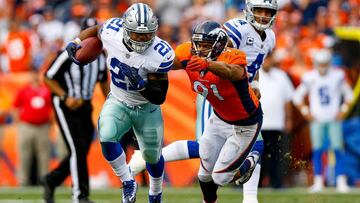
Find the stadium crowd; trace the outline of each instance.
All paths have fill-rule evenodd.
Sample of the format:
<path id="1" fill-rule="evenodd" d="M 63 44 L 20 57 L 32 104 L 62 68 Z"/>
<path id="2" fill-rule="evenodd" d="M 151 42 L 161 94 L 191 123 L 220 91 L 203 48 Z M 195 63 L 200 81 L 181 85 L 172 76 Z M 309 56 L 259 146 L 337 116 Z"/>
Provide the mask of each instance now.
<path id="1" fill-rule="evenodd" d="M 3 87 L 4 78 L 15 77 L 19 74 L 29 73 L 33 70 L 43 73 L 60 50 L 80 32 L 80 20 L 85 17 L 95 17 L 100 23 L 109 18 L 121 16 L 131 4 L 140 1 L 132 0 L 122 1 L 108 0 L 0 0 L 0 148 L 5 143 L 1 142 L 3 127 L 11 122 L 14 98 L 8 97 L 8 90 Z M 338 41 L 333 28 L 341 26 L 360 27 L 360 0 L 280 0 L 278 13 L 274 29 L 276 37 L 276 46 L 272 54 L 272 64 L 286 72 L 290 77 L 294 87 L 299 86 L 302 75 L 313 68 L 312 55 L 322 48 L 334 48 Z M 179 1 L 165 0 L 144 0 L 143 2 L 151 6 L 159 19 L 160 26 L 158 32 L 159 37 L 167 41 L 175 48 L 178 44 L 190 40 L 191 30 L 195 24 L 208 19 L 223 23 L 231 18 L 238 17 L 243 18 L 244 0 L 183 0 Z M 277 185 L 288 186 L 300 185 L 302 171 L 307 175 L 312 173 L 310 158 L 311 154 L 309 133 L 303 126 L 307 126 L 305 119 L 300 117 L 300 112 L 293 108 L 292 125 L 287 127 L 286 132 L 290 137 L 286 147 L 279 150 L 288 150 L 281 155 L 285 162 L 284 167 L 289 169 L 287 177 L 293 178 L 282 178 L 283 183 L 277 183 Z M 354 67 L 346 67 L 339 53 L 335 49 L 331 64 L 344 68 L 345 72 L 350 73 L 349 69 Z M 265 186 L 271 185 L 269 177 L 264 176 L 260 185 Z M 349 83 L 353 88 L 357 79 L 350 75 Z M 312 181 L 311 176 L 308 176 L 309 180 L 305 185 L 309 185 Z M 1 158 L 6 158 L 5 153 L 1 152 Z M 349 183 L 355 185 L 360 183 L 355 181 Z M 18 135 L 17 139 L 22 139 Z"/>

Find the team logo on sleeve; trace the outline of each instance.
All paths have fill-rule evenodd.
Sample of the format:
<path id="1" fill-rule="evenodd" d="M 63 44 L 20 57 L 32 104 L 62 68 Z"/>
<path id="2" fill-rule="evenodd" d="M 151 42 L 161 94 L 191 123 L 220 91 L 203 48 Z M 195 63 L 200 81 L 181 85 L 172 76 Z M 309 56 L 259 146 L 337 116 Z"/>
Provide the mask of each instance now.
<path id="1" fill-rule="evenodd" d="M 251 45 L 251 47 L 254 43 L 254 38 L 250 37 L 248 37 L 246 41 L 246 45 Z"/>

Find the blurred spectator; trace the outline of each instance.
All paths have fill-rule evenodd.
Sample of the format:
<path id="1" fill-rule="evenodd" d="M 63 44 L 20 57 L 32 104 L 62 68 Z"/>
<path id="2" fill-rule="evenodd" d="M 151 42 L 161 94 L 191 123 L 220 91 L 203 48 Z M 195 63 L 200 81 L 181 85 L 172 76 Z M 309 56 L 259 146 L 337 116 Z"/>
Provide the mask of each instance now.
<path id="1" fill-rule="evenodd" d="M 264 152 L 262 156 L 262 161 L 261 176 L 262 178 L 266 177 L 270 179 L 270 186 L 276 188 L 282 187 L 284 178 L 287 174 L 287 171 L 289 167 L 289 156 L 285 156 L 289 153 L 289 139 L 289 133 L 292 127 L 291 110 L 291 100 L 294 89 L 291 81 L 285 72 L 277 68 L 273 56 L 269 55 L 265 60 L 263 66 L 259 73 L 260 74 L 259 81 L 261 93 L 261 102 L 264 113 L 264 118 L 261 132 L 264 140 Z"/>
<path id="2" fill-rule="evenodd" d="M 158 36 L 171 44 L 178 41 L 178 36 L 177 32 L 181 22 L 180 20 L 185 9 L 186 8 L 191 5 L 191 1 L 189 0 L 176 1 L 168 0 L 156 0 L 156 6 L 154 10 L 155 10 L 157 16 L 159 16 L 160 25 L 159 28 L 159 32 Z"/>
<path id="3" fill-rule="evenodd" d="M 41 84 L 38 73 L 36 71 L 32 71 L 30 75 L 30 82 L 26 86 L 19 90 L 15 100 L 14 106 L 17 110 L 18 124 L 18 134 L 17 141 L 18 139 L 19 163 L 19 176 L 18 181 L 21 186 L 26 186 L 30 184 L 30 170 L 34 154 L 37 160 L 38 178 L 46 174 L 48 170 L 48 166 L 50 158 L 50 142 L 49 135 L 51 115 L 51 94 L 45 85 Z"/>
<path id="4" fill-rule="evenodd" d="M 50 6 L 46 6 L 43 11 L 44 21 L 41 22 L 38 26 L 38 32 L 40 37 L 44 42 L 46 46 L 46 50 L 43 51 L 45 51 L 55 53 L 60 49 L 63 43 L 63 34 L 64 24 L 60 21 L 56 19 L 55 20 L 53 8 Z"/>
<path id="5" fill-rule="evenodd" d="M 33 69 L 39 70 L 41 67 L 46 56 L 46 54 L 43 49 L 44 48 L 44 44 L 42 40 L 41 41 L 38 32 L 37 33 L 38 26 L 44 19 L 42 15 L 38 14 L 35 14 L 29 17 L 29 32 L 28 30 L 31 45 L 32 55 L 32 63 Z"/>
<path id="6" fill-rule="evenodd" d="M 4 42 L 3 46 L 3 50 L 6 54 L 8 62 L 8 72 L 16 72 L 27 71 L 31 70 L 32 55 L 31 50 L 31 44 L 30 40 L 29 33 L 21 29 L 21 22 L 17 19 L 13 19 L 15 20 L 10 21 L 9 30 Z"/>
<path id="7" fill-rule="evenodd" d="M 330 142 L 330 149 L 334 151 L 336 161 L 335 170 L 337 189 L 340 192 L 347 192 L 349 189 L 344 171 L 345 167 L 343 162 L 344 158 L 343 139 L 341 122 L 349 108 L 349 104 L 352 99 L 352 91 L 350 87 L 346 82 L 344 72 L 333 68 L 330 63 L 332 56 L 331 52 L 325 48 L 314 52 L 314 69 L 303 76 L 301 85 L 297 88 L 293 99 L 294 103 L 305 118 L 311 125 L 310 131 L 312 148 L 312 158 L 314 169 L 314 185 L 308 190 L 311 192 L 318 192 L 323 190 L 324 184 L 324 180 L 322 176 L 322 155 L 324 148 L 324 139 L 327 134 Z M 309 94 L 309 108 L 304 101 L 304 96 Z M 342 97 L 344 101 L 341 105 Z"/>
<path id="8" fill-rule="evenodd" d="M 224 21 L 225 17 L 225 7 L 223 3 L 219 0 L 193 0 L 193 4 L 184 11 L 183 18 L 182 20 L 187 24 L 189 30 L 193 30 L 191 29 L 197 24 L 203 21 L 208 20 L 213 20 L 217 22 L 221 23 Z"/>

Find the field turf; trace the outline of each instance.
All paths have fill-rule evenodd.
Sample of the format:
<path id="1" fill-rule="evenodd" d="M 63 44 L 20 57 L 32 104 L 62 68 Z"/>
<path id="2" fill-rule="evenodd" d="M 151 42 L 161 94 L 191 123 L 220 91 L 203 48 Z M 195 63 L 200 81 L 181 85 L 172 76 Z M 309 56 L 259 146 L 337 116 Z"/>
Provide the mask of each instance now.
<path id="1" fill-rule="evenodd" d="M 349 194 L 339 194 L 332 188 L 326 189 L 324 192 L 316 194 L 311 194 L 307 193 L 305 188 L 293 188 L 291 189 L 274 190 L 268 189 L 260 189 L 259 194 L 259 202 L 262 203 L 360 203 L 360 189 L 353 189 Z M 42 196 L 42 187 L 27 187 L 25 188 L 0 188 L 0 203 L 39 203 L 43 202 L 41 198 Z M 163 203 L 202 203 L 201 193 L 199 187 L 193 186 L 195 187 L 179 188 L 165 187 L 163 194 Z M 95 189 L 91 191 L 91 199 L 98 203 L 121 203 L 121 189 L 110 188 L 110 189 Z M 219 189 L 219 196 L 218 203 L 242 203 L 242 189 L 231 187 L 225 187 Z M 71 202 L 70 189 L 63 187 L 56 190 L 56 203 L 62 203 Z M 137 202 L 140 203 L 147 203 L 147 188 L 143 187 L 138 189 Z"/>

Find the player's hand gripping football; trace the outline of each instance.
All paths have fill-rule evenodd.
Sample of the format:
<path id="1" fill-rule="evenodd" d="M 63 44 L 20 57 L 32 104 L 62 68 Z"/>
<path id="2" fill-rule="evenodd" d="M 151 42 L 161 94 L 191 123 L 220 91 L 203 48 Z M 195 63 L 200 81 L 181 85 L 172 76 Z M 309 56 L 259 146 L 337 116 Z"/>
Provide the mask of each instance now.
<path id="1" fill-rule="evenodd" d="M 84 65 L 82 64 L 76 59 L 75 54 L 77 50 L 81 48 L 81 46 L 80 45 L 75 43 L 76 42 L 71 42 L 66 46 L 66 50 L 71 61 L 73 61 L 75 64 L 80 65 Z"/>
<path id="2" fill-rule="evenodd" d="M 131 87 L 135 90 L 140 91 L 144 89 L 145 89 L 146 84 L 142 77 L 138 74 L 138 69 L 137 69 L 126 64 L 121 62 L 119 62 L 119 66 L 121 70 L 122 74 L 124 74 L 129 79 Z"/>
<path id="3" fill-rule="evenodd" d="M 186 67 L 186 69 L 193 71 L 201 71 L 207 69 L 209 66 L 209 61 L 207 59 L 199 57 L 200 56 L 193 55 L 195 56 L 192 56 Z"/>

